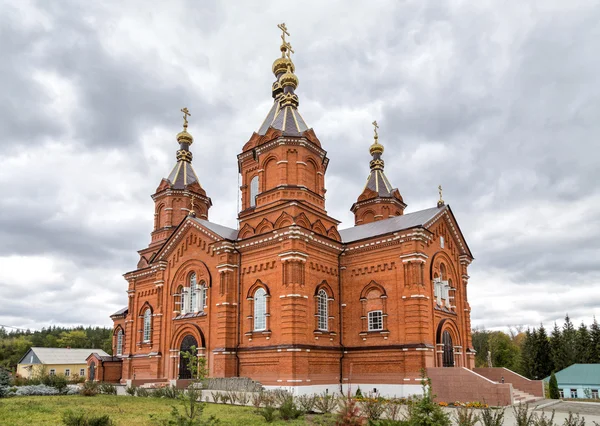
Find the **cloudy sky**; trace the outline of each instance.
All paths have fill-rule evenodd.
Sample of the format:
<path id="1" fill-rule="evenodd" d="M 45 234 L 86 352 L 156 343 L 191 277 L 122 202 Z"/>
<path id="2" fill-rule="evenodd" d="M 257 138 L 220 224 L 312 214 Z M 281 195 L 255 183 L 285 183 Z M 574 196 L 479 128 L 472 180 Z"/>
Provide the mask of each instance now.
<path id="1" fill-rule="evenodd" d="M 331 159 L 326 179 L 328 212 L 347 227 L 353 224 L 350 207 L 360 193 L 367 175 L 373 120 L 378 119 L 388 178 L 399 188 L 411 211 L 434 206 L 440 182 L 474 254 L 469 290 L 474 326 L 550 325 L 568 312 L 577 323 L 600 315 L 600 212 L 599 165 L 600 107 L 600 6 L 594 1 L 345 1 L 262 2 L 172 1 L 50 1 L 0 0 L 0 273 L 0 324 L 21 327 L 86 324 L 111 325 L 108 315 L 126 304 L 124 273 L 135 268 L 138 250 L 148 245 L 153 218 L 151 194 L 174 164 L 183 105 L 189 107 L 195 169 L 214 205 L 209 214 L 213 221 L 236 228 L 238 185 L 236 155 L 263 120 L 271 104 L 272 62 L 278 55 L 280 38 L 276 24 L 285 21 L 291 33 L 302 114 L 321 140 Z"/>

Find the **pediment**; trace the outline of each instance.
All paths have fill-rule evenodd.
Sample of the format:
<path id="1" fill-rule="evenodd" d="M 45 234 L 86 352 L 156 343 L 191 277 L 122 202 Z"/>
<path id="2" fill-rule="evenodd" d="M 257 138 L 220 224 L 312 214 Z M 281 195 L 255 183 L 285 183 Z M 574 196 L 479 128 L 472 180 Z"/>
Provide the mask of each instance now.
<path id="1" fill-rule="evenodd" d="M 450 244 L 454 244 L 460 255 L 465 255 L 472 259 L 473 257 L 465 238 L 452 211 L 448 205 L 439 215 L 437 215 L 424 225 L 424 227 L 438 237 L 443 234 L 445 238 L 445 245 Z"/>
<path id="2" fill-rule="evenodd" d="M 223 238 L 219 237 L 212 231 L 188 216 L 170 236 L 151 260 L 151 263 L 167 260 L 172 254 L 177 252 L 180 257 L 191 246 L 197 246 L 203 251 L 210 252 L 210 245 L 215 242 L 223 240 Z"/>

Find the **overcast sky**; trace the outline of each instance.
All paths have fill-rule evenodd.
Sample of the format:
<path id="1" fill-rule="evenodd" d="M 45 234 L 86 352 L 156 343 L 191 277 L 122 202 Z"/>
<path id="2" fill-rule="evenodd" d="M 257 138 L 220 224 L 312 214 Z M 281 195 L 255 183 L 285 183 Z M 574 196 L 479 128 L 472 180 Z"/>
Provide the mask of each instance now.
<path id="1" fill-rule="evenodd" d="M 367 178 L 373 119 L 379 122 L 387 176 L 408 203 L 407 212 L 435 206 L 440 182 L 476 259 L 470 267 L 469 295 L 474 326 L 550 325 L 567 313 L 578 323 L 600 315 L 600 191 L 599 187 L 600 83 L 600 6 L 594 1 L 324 1 L 281 2 L 139 1 L 0 1 L 0 324 L 34 328 L 53 325 L 111 325 L 109 315 L 126 304 L 124 273 L 136 268 L 138 250 L 148 245 L 153 221 L 153 203 L 150 196 L 175 163 L 175 134 L 181 130 L 181 107 L 189 107 L 195 170 L 213 203 L 209 219 L 236 228 L 238 185 L 236 156 L 265 117 L 271 104 L 272 62 L 279 55 L 280 33 L 275 24 L 285 21 L 291 34 L 302 115 L 317 134 L 331 159 L 326 178 L 328 212 L 346 227 L 354 225 L 349 209 L 360 193 Z"/>

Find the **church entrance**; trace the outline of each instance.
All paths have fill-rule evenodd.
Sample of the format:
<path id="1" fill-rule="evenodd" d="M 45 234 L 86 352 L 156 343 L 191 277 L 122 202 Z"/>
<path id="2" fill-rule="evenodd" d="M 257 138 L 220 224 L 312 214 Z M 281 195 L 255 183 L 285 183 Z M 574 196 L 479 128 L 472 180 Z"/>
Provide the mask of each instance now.
<path id="1" fill-rule="evenodd" d="M 449 332 L 447 330 L 442 333 L 442 340 L 443 350 L 442 363 L 443 367 L 454 367 L 454 352 L 452 338 Z"/>
<path id="2" fill-rule="evenodd" d="M 90 364 L 89 371 L 89 379 L 90 381 L 94 381 L 95 379 L 95 372 L 96 366 L 94 361 L 93 360 Z"/>
<path id="3" fill-rule="evenodd" d="M 193 345 L 197 350 L 199 346 L 197 340 L 191 335 L 186 335 L 183 340 L 180 347 L 179 373 L 179 379 L 192 379 L 192 373 L 188 366 L 188 361 L 184 357 L 184 353 L 190 352 L 190 349 Z"/>

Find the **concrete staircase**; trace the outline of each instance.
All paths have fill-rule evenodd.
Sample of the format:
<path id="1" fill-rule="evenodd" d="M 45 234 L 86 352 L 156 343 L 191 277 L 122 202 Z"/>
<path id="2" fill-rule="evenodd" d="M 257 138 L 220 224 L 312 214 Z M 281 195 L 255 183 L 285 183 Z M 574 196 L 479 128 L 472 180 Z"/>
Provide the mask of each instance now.
<path id="1" fill-rule="evenodd" d="M 538 397 L 533 395 L 517 389 L 513 387 L 513 400 L 515 405 L 517 405 L 523 403 L 523 404 L 533 402 L 543 399 L 542 397 Z"/>

